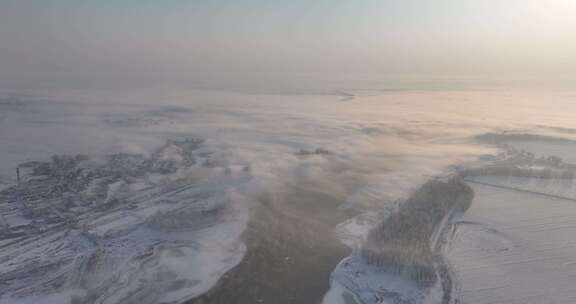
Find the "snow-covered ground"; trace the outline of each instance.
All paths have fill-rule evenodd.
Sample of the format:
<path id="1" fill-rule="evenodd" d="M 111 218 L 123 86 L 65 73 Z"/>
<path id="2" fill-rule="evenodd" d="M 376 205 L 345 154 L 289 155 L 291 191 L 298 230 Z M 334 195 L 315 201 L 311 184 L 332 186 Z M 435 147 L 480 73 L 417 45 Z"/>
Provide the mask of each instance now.
<path id="1" fill-rule="evenodd" d="M 239 239 L 248 215 L 240 209 L 240 187 L 251 179 L 246 168 L 230 166 L 223 167 L 210 161 L 211 153 L 203 149 L 201 141 L 193 139 L 168 142 L 148 157 L 135 154 L 114 154 L 97 161 L 84 156 L 56 156 L 49 162 L 33 162 L 20 165 L 21 182 L 0 192 L 0 232 L 2 237 L 0 259 L 2 296 L 0 303 L 37 303 L 54 296 L 59 303 L 64 296 L 79 302 L 112 303 L 179 303 L 209 289 L 220 276 L 240 261 L 246 249 Z"/>
<path id="2" fill-rule="evenodd" d="M 428 192 L 420 204 L 427 210 L 422 212 L 415 208 L 401 208 L 413 205 L 427 184 L 399 203 L 399 207 L 381 216 L 383 224 L 374 224 L 374 215 L 368 217 L 374 227 L 370 232 L 359 233 L 358 220 L 346 221 L 341 228 L 343 235 L 369 235 L 361 242 L 346 242 L 356 251 L 340 263 L 332 275 L 332 286 L 323 303 L 571 303 L 576 297 L 573 286 L 576 273 L 574 258 L 576 254 L 573 237 L 576 227 L 575 165 L 548 153 L 556 151 L 557 147 L 549 144 L 550 138 L 534 138 L 523 146 L 539 147 L 533 152 L 518 149 L 516 140 L 508 142 L 509 136 L 498 136 L 504 151 L 476 162 L 461 164 L 453 168 L 453 177 L 473 187 L 474 196 L 470 209 L 459 213 L 454 217 L 449 214 L 443 215 L 449 227 L 439 244 L 432 239 L 423 242 L 428 246 L 438 249 L 435 262 L 431 263 L 432 276 L 425 277 L 414 275 L 421 272 L 422 259 L 409 258 L 409 262 L 398 262 L 414 255 L 414 247 L 404 245 L 404 249 L 397 250 L 398 236 L 404 239 L 412 234 L 415 227 L 425 227 L 429 223 L 428 214 L 434 214 L 437 199 Z M 371 239 L 375 235 L 380 236 L 377 251 L 392 251 L 393 262 L 389 262 L 390 254 L 369 253 L 369 260 L 363 252 L 367 246 L 372 250 Z M 440 200 L 448 202 L 456 195 L 443 188 Z M 557 139 L 573 149 L 575 143 Z M 410 266 L 411 272 L 401 271 L 406 265 Z M 420 284 L 431 279 L 437 284 Z M 417 236 L 425 235 L 421 228 Z M 411 223 L 412 216 L 418 219 Z"/>
<path id="3" fill-rule="evenodd" d="M 454 268 L 459 286 L 459 292 L 463 303 L 520 303 L 525 304 L 548 303 L 573 303 L 576 299 L 576 292 L 574 288 L 576 272 L 576 249 L 573 236 L 576 232 L 576 206 L 574 201 L 558 198 L 483 185 L 473 185 L 476 195 L 472 207 L 462 219 L 448 256 Z"/>
<path id="4" fill-rule="evenodd" d="M 501 171 L 492 166 L 484 170 L 471 170 L 479 175 L 470 174 L 466 179 L 475 190 L 475 198 L 471 207 L 459 223 L 457 231 L 447 255 L 454 269 L 459 287 L 459 296 L 464 303 L 572 303 L 576 298 L 576 292 L 574 288 L 576 273 L 575 261 L 576 253 L 573 237 L 576 230 L 576 204 L 574 171 L 576 167 L 571 156 L 564 160 L 559 158 L 576 147 L 575 142 L 563 141 L 550 142 L 548 137 L 507 143 L 517 151 L 520 147 L 524 149 L 520 156 L 515 156 Z M 507 161 L 497 160 L 501 167 Z"/>
<path id="5" fill-rule="evenodd" d="M 285 186 L 296 182 L 334 199 L 332 206 L 359 214 L 334 228 L 334 232 L 353 251 L 335 269 L 323 303 L 491 303 L 495 301 L 526 303 L 570 303 L 576 268 L 571 267 L 572 204 L 576 198 L 574 178 L 576 123 L 573 118 L 576 93 L 569 91 L 386 91 L 344 89 L 314 93 L 245 93 L 198 91 L 83 92 L 79 91 L 0 94 L 0 303 L 180 303 L 208 291 L 223 275 L 241 261 L 247 249 L 240 238 L 248 221 L 254 198 L 264 194 L 281 200 Z M 418 211 L 407 218 L 430 220 L 416 237 L 405 231 L 379 240 L 378 249 L 407 248 L 418 242 L 420 262 L 416 277 L 389 270 L 395 266 L 360 258 L 372 231 L 382 226 L 389 232 L 387 220 L 406 217 L 402 205 L 433 180 L 449 181 L 455 178 L 473 187 L 472 206 L 464 213 L 449 208 L 428 218 L 426 198 L 411 199 Z M 16 180 L 16 167 L 22 175 L 19 185 Z"/>

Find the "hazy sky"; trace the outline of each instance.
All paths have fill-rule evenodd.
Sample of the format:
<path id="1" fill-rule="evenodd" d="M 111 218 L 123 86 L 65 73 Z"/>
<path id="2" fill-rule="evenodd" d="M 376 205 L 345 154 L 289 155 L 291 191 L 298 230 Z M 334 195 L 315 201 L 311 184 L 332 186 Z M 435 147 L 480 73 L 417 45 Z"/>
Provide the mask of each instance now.
<path id="1" fill-rule="evenodd" d="M 576 0 L 296 0 L 286 1 L 264 0 L 0 0 L 0 87 L 19 86 L 31 87 L 48 83 L 101 83 L 130 84 L 194 80 L 209 75 L 226 75 L 230 77 L 271 73 L 315 73 L 329 75 L 339 74 L 428 75 L 448 76 L 457 75 L 511 75 L 515 77 L 576 78 Z"/>

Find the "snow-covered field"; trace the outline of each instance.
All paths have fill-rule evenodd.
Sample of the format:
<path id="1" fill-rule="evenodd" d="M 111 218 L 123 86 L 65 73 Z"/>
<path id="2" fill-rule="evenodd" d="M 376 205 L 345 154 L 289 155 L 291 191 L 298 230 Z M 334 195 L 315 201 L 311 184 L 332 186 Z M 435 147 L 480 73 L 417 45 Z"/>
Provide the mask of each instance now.
<path id="1" fill-rule="evenodd" d="M 254 199 L 263 194 L 281 200 L 288 185 L 302 184 L 333 199 L 333 208 L 353 211 L 355 215 L 332 229 L 353 252 L 335 267 L 328 290 L 323 303 L 573 303 L 576 272 L 571 238 L 576 221 L 576 185 L 574 181 L 576 142 L 576 93 L 572 91 L 426 91 L 324 90 L 310 92 L 254 93 L 199 91 L 63 91 L 1 93 L 0 101 L 0 303 L 182 303 L 208 291 L 228 271 L 242 261 L 247 249 L 241 238 L 250 217 Z M 315 220 L 318 215 L 297 214 Z"/>
<path id="2" fill-rule="evenodd" d="M 483 185 L 473 185 L 476 195 L 473 206 L 459 224 L 458 230 L 448 255 L 455 271 L 459 286 L 459 293 L 464 303 L 521 303 L 525 304 L 548 303 L 573 303 L 576 299 L 576 292 L 574 288 L 576 250 L 573 237 L 576 230 L 576 206 L 573 201 L 558 198 Z"/>

